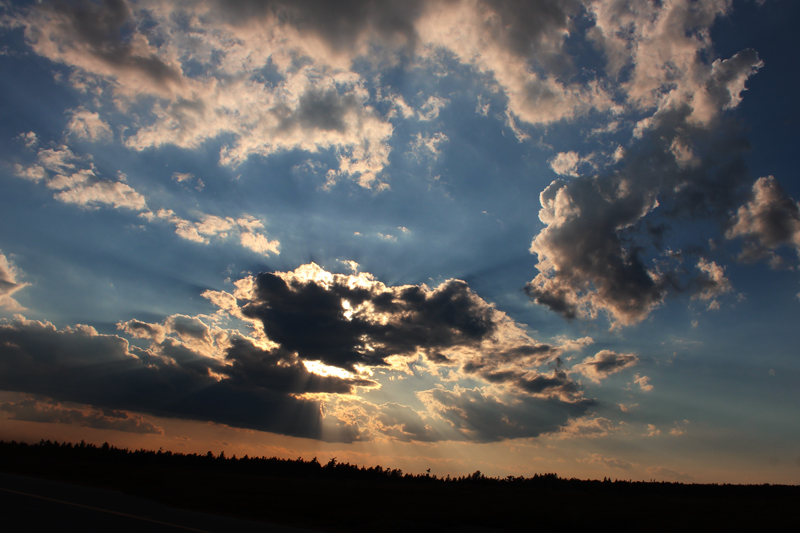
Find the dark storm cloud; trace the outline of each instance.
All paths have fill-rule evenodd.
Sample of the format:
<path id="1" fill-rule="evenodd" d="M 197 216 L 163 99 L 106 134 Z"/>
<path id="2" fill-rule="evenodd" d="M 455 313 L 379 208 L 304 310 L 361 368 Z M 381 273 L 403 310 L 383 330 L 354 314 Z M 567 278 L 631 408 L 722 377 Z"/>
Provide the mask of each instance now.
<path id="1" fill-rule="evenodd" d="M 564 401 L 557 398 L 540 398 L 523 396 L 504 402 L 477 389 L 459 389 L 452 391 L 441 389 L 435 389 L 417 393 L 421 400 L 433 411 L 446 421 L 467 440 L 479 442 L 495 442 L 508 439 L 537 437 L 542 434 L 558 432 L 572 419 L 583 416 L 595 401 L 585 399 L 573 402 Z"/>
<path id="2" fill-rule="evenodd" d="M 147 434 L 163 434 L 163 429 L 156 426 L 144 418 L 127 412 L 107 409 L 102 411 L 97 411 L 93 409 L 69 407 L 45 398 L 29 398 L 14 402 L 7 402 L 0 405 L 0 410 L 9 413 L 9 419 L 32 422 L 69 424 L 92 428 Z"/>
<path id="3" fill-rule="evenodd" d="M 164 325 L 148 324 L 133 320 L 118 325 L 119 329 L 141 338 L 148 338 L 153 341 L 152 350 L 188 371 L 204 376 L 212 373 L 228 378 L 231 382 L 247 388 L 261 388 L 284 394 L 323 393 L 352 393 L 355 386 L 374 386 L 375 382 L 363 379 L 316 375 L 309 372 L 295 354 L 281 348 L 265 349 L 256 346 L 251 339 L 223 330 L 214 331 L 197 318 L 175 314 L 164 321 Z M 222 342 L 222 358 L 213 357 L 215 337 Z M 202 341 L 199 345 L 181 342 L 187 338 Z M 168 337 L 164 338 L 165 334 L 173 334 L 180 338 Z"/>
<path id="4" fill-rule="evenodd" d="M 90 405 L 103 409 L 142 412 L 160 416 L 212 421 L 233 426 L 311 438 L 322 438 L 320 402 L 293 397 L 292 393 L 315 392 L 349 392 L 353 386 L 372 382 L 315 376 L 309 373 L 299 361 L 256 347 L 247 339 L 234 337 L 225 355 L 227 364 L 212 358 L 202 356 L 168 338 L 152 352 L 129 346 L 125 339 L 111 335 L 100 335 L 90 328 L 83 326 L 58 331 L 51 325 L 34 321 L 22 321 L 0 325 L 0 389 L 42 395 L 58 400 Z M 337 432 L 326 432 L 325 439 L 337 441 L 350 441 L 357 438 L 358 429 L 342 424 Z"/>
<path id="5" fill-rule="evenodd" d="M 301 359 L 318 360 L 329 365 L 350 369 L 357 365 L 387 365 L 386 358 L 393 355 L 414 355 L 419 349 L 430 354 L 430 358 L 441 360 L 438 349 L 477 345 L 495 331 L 497 324 L 494 309 L 474 294 L 463 281 L 449 280 L 432 291 L 419 286 L 390 287 L 375 284 L 368 288 L 349 285 L 347 276 L 335 277 L 330 286 L 313 280 L 285 279 L 276 274 L 262 273 L 256 277 L 251 300 L 242 307 L 243 316 L 260 320 L 268 337 L 289 352 L 296 352 Z"/>
<path id="6" fill-rule="evenodd" d="M 160 87 L 165 88 L 172 84 L 179 84 L 182 78 L 181 71 L 166 63 L 154 53 L 142 53 L 142 46 L 133 44 L 132 37 L 136 32 L 130 7 L 125 0 L 105 0 L 101 2 L 81 1 L 56 1 L 43 3 L 35 8 L 42 18 L 28 25 L 26 37 L 30 42 L 43 45 L 46 41 L 62 49 L 61 53 L 70 50 L 102 62 L 116 71 L 134 71 L 145 76 Z"/>
<path id="7" fill-rule="evenodd" d="M 233 338 L 230 346 L 226 353 L 226 360 L 232 365 L 224 370 L 225 374 L 238 383 L 285 393 L 308 392 L 320 392 L 350 394 L 355 386 L 374 386 L 375 382 L 358 378 L 347 379 L 331 376 L 322 376 L 308 372 L 296 357 L 282 349 L 268 351 L 255 346 L 249 340 L 242 338 Z"/>

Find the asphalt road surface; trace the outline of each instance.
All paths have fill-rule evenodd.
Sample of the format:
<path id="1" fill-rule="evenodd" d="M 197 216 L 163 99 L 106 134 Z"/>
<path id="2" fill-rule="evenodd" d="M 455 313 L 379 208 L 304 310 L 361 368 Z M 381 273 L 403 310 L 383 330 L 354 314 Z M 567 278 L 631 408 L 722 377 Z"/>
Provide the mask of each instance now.
<path id="1" fill-rule="evenodd" d="M 0 473 L 0 514 L 3 532 L 61 531 L 102 532 L 125 533 L 129 532 L 168 533 L 194 532 L 209 533 L 237 532 L 250 533 L 312 533 L 311 531 L 169 508 L 159 503 L 112 491 L 8 474 Z"/>

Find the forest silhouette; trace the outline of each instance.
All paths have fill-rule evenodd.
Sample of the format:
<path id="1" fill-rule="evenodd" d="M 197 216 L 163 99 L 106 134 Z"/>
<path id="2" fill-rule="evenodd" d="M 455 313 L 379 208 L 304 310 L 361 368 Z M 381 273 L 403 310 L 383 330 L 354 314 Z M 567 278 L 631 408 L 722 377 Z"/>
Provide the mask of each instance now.
<path id="1" fill-rule="evenodd" d="M 618 530 L 691 530 L 704 529 L 734 531 L 757 530 L 788 530 L 797 526 L 796 508 L 800 486 L 784 485 L 687 484 L 675 482 L 565 479 L 552 472 L 530 476 L 489 477 L 479 472 L 455 477 L 405 473 L 399 469 L 360 466 L 332 459 L 323 464 L 317 460 L 226 456 L 224 452 L 200 454 L 121 448 L 113 446 L 43 440 L 34 444 L 0 440 L 0 471 L 122 491 L 180 508 L 325 531 L 459 531 L 469 527 L 476 531 L 571 531 L 612 527 Z"/>

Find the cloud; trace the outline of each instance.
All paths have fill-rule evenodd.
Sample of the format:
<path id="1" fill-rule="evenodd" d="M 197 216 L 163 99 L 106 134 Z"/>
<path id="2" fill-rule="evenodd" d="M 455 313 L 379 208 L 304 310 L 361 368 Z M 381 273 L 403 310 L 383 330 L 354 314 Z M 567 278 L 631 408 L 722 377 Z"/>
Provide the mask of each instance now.
<path id="1" fill-rule="evenodd" d="M 718 265 L 713 261 L 708 261 L 701 257 L 697 267 L 702 273 L 693 280 L 696 287 L 696 291 L 691 298 L 696 299 L 711 300 L 721 295 L 732 291 L 733 289 L 729 280 L 725 275 L 725 268 Z"/>
<path id="2" fill-rule="evenodd" d="M 244 232 L 240 234 L 240 241 L 242 246 L 262 255 L 267 255 L 271 253 L 275 254 L 279 254 L 279 241 L 275 240 L 270 240 L 266 237 L 264 235 L 250 232 Z"/>
<path id="3" fill-rule="evenodd" d="M 775 267 L 782 265 L 782 260 L 774 251 L 781 246 L 793 246 L 796 250 L 800 250 L 800 205 L 785 194 L 781 186 L 773 176 L 766 176 L 758 179 L 753 185 L 750 200 L 740 207 L 732 219 L 730 227 L 725 234 L 728 239 L 740 238 L 744 240 L 743 250 L 739 257 L 740 260 L 750 262 L 766 258 Z"/>
<path id="4" fill-rule="evenodd" d="M 685 109 L 660 114 L 649 131 L 625 153 L 618 170 L 612 169 L 598 176 L 583 176 L 569 180 L 555 179 L 540 195 L 539 219 L 545 226 L 532 240 L 530 251 L 538 257 L 537 274 L 525 288 L 531 299 L 567 318 L 596 318 L 601 311 L 609 319 L 612 329 L 638 323 L 663 304 L 665 296 L 671 292 L 701 291 L 709 280 L 707 270 L 694 282 L 676 262 L 676 252 L 662 249 L 662 234 L 672 220 L 709 219 L 726 227 L 729 210 L 739 203 L 737 188 L 748 180 L 740 155 L 743 142 L 734 129 L 724 130 L 721 135 L 691 124 L 689 111 Z M 676 139 L 696 151 L 698 165 L 687 165 L 684 152 L 675 153 Z M 649 245 L 658 255 L 650 255 Z"/>
<path id="5" fill-rule="evenodd" d="M 645 471 L 650 475 L 657 479 L 662 479 L 672 481 L 681 481 L 685 482 L 692 481 L 693 477 L 689 474 L 665 467 L 650 467 Z"/>
<path id="6" fill-rule="evenodd" d="M 97 112 L 92 112 L 82 107 L 72 111 L 70 120 L 67 125 L 67 130 L 69 134 L 79 139 L 93 141 L 104 141 L 113 140 L 113 134 L 109 125 L 102 120 Z"/>
<path id="7" fill-rule="evenodd" d="M 334 398 L 326 402 L 325 407 L 326 412 L 351 425 L 356 425 L 361 429 L 363 440 L 386 440 L 400 442 L 436 442 L 450 439 L 440 431 L 439 421 L 425 412 L 420 413 L 410 407 L 392 402 L 381 404 L 376 404 L 350 396 Z"/>
<path id="8" fill-rule="evenodd" d="M 577 169 L 580 163 L 584 161 L 577 152 L 573 151 L 559 153 L 553 158 L 549 160 L 549 163 L 554 172 L 560 175 L 578 177 Z"/>
<path id="9" fill-rule="evenodd" d="M 604 457 L 599 454 L 593 454 L 588 454 L 588 457 L 583 459 L 578 459 L 578 461 L 587 464 L 598 464 L 608 468 L 623 470 L 631 470 L 634 466 L 634 465 L 626 461 L 616 458 L 610 458 Z"/>
<path id="10" fill-rule="evenodd" d="M 317 3 L 273 3 L 273 7 L 204 3 L 188 6 L 156 1 L 145 6 L 118 0 L 105 2 L 47 3 L 15 11 L 13 23 L 24 29 L 26 41 L 37 54 L 72 68 L 71 82 L 79 89 L 111 93 L 119 111 L 126 112 L 132 104 L 147 106 L 144 119 L 130 124 L 125 144 L 138 151 L 170 144 L 190 150 L 225 134 L 230 140 L 220 151 L 220 164 L 238 166 L 251 156 L 267 156 L 281 151 L 299 149 L 315 153 L 325 149 L 335 152 L 339 164 L 330 170 L 335 176 L 354 178 L 364 187 L 379 186 L 378 175 L 387 163 L 392 126 L 368 103 L 369 95 L 360 76 L 337 65 L 336 54 L 321 53 L 320 42 L 309 38 L 309 31 L 329 37 L 344 28 L 307 23 L 318 18 L 321 8 Z M 78 110 L 68 128 L 74 135 L 96 139 L 111 133 L 100 117 L 85 110 Z M 264 68 L 277 68 L 278 82 L 266 81 L 262 76 Z M 342 6 L 337 6 L 335 18 L 342 21 Z M 310 59 L 298 69 L 298 58 Z M 439 107 L 430 109 L 431 117 Z"/>
<path id="11" fill-rule="evenodd" d="M 107 0 L 101 3 L 89 2 L 47 2 L 25 11 L 16 22 L 24 28 L 26 42 L 40 55 L 77 68 L 91 74 L 110 77 L 121 91 L 138 91 L 154 94 L 166 95 L 182 84 L 181 67 L 156 47 L 152 46 L 142 33 L 125 31 L 135 27 L 132 20 L 133 12 L 125 0 Z"/>
<path id="12" fill-rule="evenodd" d="M 449 99 L 440 97 L 432 94 L 421 107 L 420 112 L 420 120 L 425 121 L 429 121 L 438 117 L 441 110 L 449 103 Z"/>
<path id="13" fill-rule="evenodd" d="M 16 170 L 18 176 L 35 181 L 43 181 L 48 188 L 56 190 L 54 198 L 65 203 L 75 204 L 85 208 L 94 208 L 104 206 L 135 211 L 147 211 L 146 198 L 126 183 L 101 178 L 96 175 L 96 170 L 90 156 L 86 157 L 77 156 L 67 145 L 61 145 L 54 148 L 41 148 L 37 154 L 38 164 L 24 166 L 18 164 Z"/>
<path id="14" fill-rule="evenodd" d="M 205 356 L 182 339 L 208 335 L 204 328 L 188 328 L 177 319 L 161 326 L 166 336 L 160 343 L 155 341 L 148 350 L 133 347 L 123 337 L 98 334 L 92 327 L 80 325 L 58 330 L 51 324 L 19 318 L 15 321 L 0 324 L 0 389 L 47 396 L 59 402 L 73 402 L 105 410 L 130 411 L 168 417 L 210 421 L 240 427 L 310 438 L 324 438 L 335 441 L 350 441 L 358 437 L 358 428 L 342 425 L 322 432 L 322 418 L 319 401 L 298 397 L 307 392 L 348 393 L 356 386 L 373 386 L 372 382 L 357 378 L 347 379 L 312 374 L 291 354 L 283 350 L 257 347 L 252 339 L 233 333 L 215 337 L 213 344 L 217 350 L 216 356 Z M 144 332 L 141 321 L 133 325 L 122 324 L 121 328 Z"/>
<path id="15" fill-rule="evenodd" d="M 546 2 L 545 3 L 489 1 L 437 2 L 430 5 L 415 26 L 430 55 L 439 48 L 451 51 L 459 62 L 472 66 L 481 72 L 492 75 L 508 99 L 507 111 L 512 116 L 531 124 L 544 125 L 582 115 L 592 110 L 609 111 L 616 107 L 611 98 L 595 79 L 585 83 L 565 84 L 556 78 L 565 70 L 562 51 L 572 19 L 581 15 L 580 1 Z"/>
<path id="16" fill-rule="evenodd" d="M 23 275 L 22 271 L 5 255 L 0 250 L 0 307 L 8 310 L 17 311 L 25 309 L 12 297 L 16 293 L 30 284 L 19 281 Z"/>
<path id="17" fill-rule="evenodd" d="M 616 425 L 608 419 L 601 417 L 591 418 L 585 417 L 570 420 L 567 425 L 564 426 L 559 433 L 553 435 L 559 439 L 582 438 L 597 438 L 606 436 L 611 433 L 619 430 L 620 426 Z"/>
<path id="18" fill-rule="evenodd" d="M 587 358 L 581 363 L 573 366 L 572 371 L 580 373 L 596 383 L 600 383 L 604 379 L 610 375 L 635 365 L 639 362 L 639 358 L 634 354 L 619 354 L 610 350 L 602 350 L 593 356 Z"/>
<path id="19" fill-rule="evenodd" d="M 328 365 L 352 370 L 355 365 L 386 366 L 392 356 L 417 357 L 421 355 L 432 361 L 445 361 L 461 350 L 492 350 L 500 356 L 511 347 L 503 344 L 502 334 L 509 326 L 509 319 L 470 290 L 464 281 L 448 280 L 432 290 L 424 285 L 386 286 L 367 273 L 349 275 L 329 273 L 313 263 L 299 267 L 293 272 L 262 273 L 250 279 L 248 290 L 239 292 L 242 315 L 261 324 L 268 338 L 305 360 L 316 360 Z M 531 338 L 520 338 L 514 346 L 522 350 L 535 343 Z"/>
<path id="20" fill-rule="evenodd" d="M 164 434 L 163 429 L 155 425 L 141 416 L 123 411 L 113 410 L 106 410 L 98 411 L 86 405 L 81 408 L 69 407 L 45 398 L 38 399 L 28 398 L 17 402 L 7 402 L 0 405 L 0 410 L 9 413 L 9 419 L 33 422 L 69 424 L 92 428 L 144 434 Z"/>
<path id="21" fill-rule="evenodd" d="M 736 189 L 747 180 L 740 154 L 744 145 L 734 128 L 716 128 L 724 118 L 722 113 L 739 105 L 746 80 L 763 65 L 754 50 L 744 50 L 727 59 L 715 59 L 708 34 L 715 20 L 728 12 L 728 2 L 621 2 L 606 0 L 586 5 L 594 23 L 585 34 L 606 55 L 606 74 L 625 95 L 624 111 L 644 113 L 636 126 L 632 143 L 613 158 L 617 166 L 598 176 L 554 181 L 541 193 L 539 217 L 546 227 L 533 238 L 530 251 L 538 257 L 538 273 L 525 289 L 533 300 L 568 318 L 594 318 L 605 312 L 613 328 L 636 324 L 661 305 L 669 291 L 703 290 L 703 283 L 686 280 L 682 270 L 646 256 L 646 245 L 660 246 L 659 236 L 642 234 L 641 225 L 654 218 L 712 218 L 724 226 L 727 211 L 738 203 Z M 566 151 L 550 161 L 556 171 L 575 177 L 581 157 Z M 700 276 L 708 282 L 707 270 Z M 715 137 L 711 131 L 725 132 Z"/>
<path id="22" fill-rule="evenodd" d="M 146 202 L 144 197 L 125 183 L 103 180 L 87 185 L 81 184 L 58 193 L 54 196 L 63 202 L 76 204 L 83 207 L 93 207 L 99 205 L 106 205 L 116 208 L 123 208 L 138 211 L 146 209 Z"/>
<path id="23" fill-rule="evenodd" d="M 746 78 L 763 65 L 753 50 L 745 50 L 726 60 L 715 59 L 710 65 L 707 60 L 713 53 L 709 30 L 717 18 L 728 13 L 730 2 L 720 1 L 697 2 L 690 0 L 676 0 L 662 4 L 646 1 L 624 2 L 605 0 L 588 4 L 596 24 L 586 34 L 605 55 L 607 62 L 606 70 L 610 76 L 621 76 L 626 67 L 630 69 L 628 79 L 621 84 L 629 103 L 641 109 L 656 109 L 657 113 L 686 106 L 690 109 L 689 122 L 696 124 L 707 124 L 718 116 L 719 112 L 738 105 Z"/>
<path id="24" fill-rule="evenodd" d="M 175 226 L 175 233 L 184 239 L 203 244 L 209 244 L 212 238 L 224 240 L 235 236 L 243 247 L 261 255 L 280 254 L 280 241 L 268 238 L 262 231 L 265 225 L 253 215 L 243 214 L 237 218 L 203 214 L 196 223 L 180 217 L 171 209 L 159 209 L 154 213 L 148 207 L 146 197 L 122 181 L 114 181 L 98 177 L 91 156 L 79 157 L 65 144 L 53 148 L 40 149 L 37 154 L 38 164 L 16 166 L 17 176 L 34 181 L 43 181 L 48 188 L 58 191 L 53 197 L 57 200 L 87 208 L 108 207 L 139 212 L 139 216 L 151 222 L 164 219 Z M 176 173 L 173 177 L 181 183 L 194 178 L 189 174 Z"/>
<path id="25" fill-rule="evenodd" d="M 567 318 L 582 316 L 596 317 L 597 310 L 607 311 L 614 324 L 628 325 L 640 320 L 661 303 L 669 282 L 654 269 L 647 268 L 635 250 L 628 250 L 620 233 L 623 229 L 632 225 L 657 206 L 656 191 L 642 190 L 620 176 L 609 179 L 579 178 L 569 183 L 559 180 L 552 182 L 540 195 L 541 209 L 538 216 L 546 226 L 533 240 L 530 251 L 538 256 L 538 274 L 526 287 L 526 291 L 533 300 L 552 309 Z"/>
<path id="26" fill-rule="evenodd" d="M 326 413 L 364 430 L 361 438 L 387 438 L 403 441 L 471 440 L 488 441 L 531 436 L 557 431 L 568 419 L 582 415 L 594 401 L 585 399 L 576 384 L 559 367 L 558 356 L 566 347 L 542 344 L 529 337 L 515 322 L 473 293 L 463 281 L 449 280 L 432 289 L 424 285 L 386 286 L 367 273 L 333 274 L 312 263 L 290 272 L 264 273 L 239 280 L 234 295 L 217 292 L 203 293 L 229 314 L 248 320 L 266 343 L 271 343 L 305 363 L 321 364 L 355 374 L 377 367 L 411 373 L 410 364 L 438 377 L 442 368 L 448 369 L 449 380 L 480 379 L 488 385 L 483 389 L 434 390 L 420 393 L 428 412 L 418 413 L 399 407 L 378 406 L 350 398 L 329 398 L 325 405 Z M 463 406 L 479 396 L 485 404 L 481 412 L 468 413 Z M 507 421 L 491 427 L 483 418 L 490 418 L 489 412 Z M 543 364 L 556 364 L 549 373 L 538 370 Z M 582 347 L 591 340 L 583 339 L 567 348 Z M 538 414 L 524 414 L 524 404 Z M 465 413 L 461 419 L 455 418 L 457 412 Z"/>
<path id="27" fill-rule="evenodd" d="M 558 432 L 572 418 L 582 417 L 595 402 L 588 400 L 581 400 L 573 402 L 564 401 L 556 398 L 518 397 L 497 397 L 480 388 L 470 389 L 461 388 L 457 386 L 454 390 L 436 389 L 418 392 L 417 395 L 430 411 L 446 422 L 466 440 L 481 442 L 494 442 L 502 440 L 520 438 L 533 438 L 543 434 Z"/>
<path id="28" fill-rule="evenodd" d="M 418 161 L 428 157 L 437 158 L 440 154 L 440 147 L 450 139 L 447 136 L 440 132 L 429 135 L 424 135 L 421 133 L 417 133 L 410 144 L 412 153 Z"/>
<path id="29" fill-rule="evenodd" d="M 649 382 L 650 377 L 644 376 L 640 376 L 639 374 L 635 374 L 634 378 L 634 382 L 640 386 L 641 390 L 645 392 L 649 392 L 653 390 L 653 386 Z"/>

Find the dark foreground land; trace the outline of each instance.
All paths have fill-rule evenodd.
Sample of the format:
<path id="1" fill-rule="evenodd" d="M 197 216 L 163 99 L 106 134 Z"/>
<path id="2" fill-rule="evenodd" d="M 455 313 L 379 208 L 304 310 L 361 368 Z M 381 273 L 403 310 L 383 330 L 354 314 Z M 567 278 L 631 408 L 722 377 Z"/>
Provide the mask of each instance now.
<path id="1" fill-rule="evenodd" d="M 120 449 L 113 447 L 43 441 L 34 445 L 0 441 L 0 471 L 9 473 L 113 490 L 174 508 L 223 515 L 240 519 L 332 532 L 466 531 L 471 532 L 522 531 L 800 531 L 800 486 L 767 485 L 710 485 L 564 479 L 552 474 L 537 475 L 531 478 L 488 478 L 478 472 L 458 479 L 406 474 L 379 466 L 368 468 L 342 463 L 267 458 L 231 457 Z M 0 491 L 0 501 L 10 502 L 12 494 Z M 147 523 L 140 530 L 154 530 Z"/>

